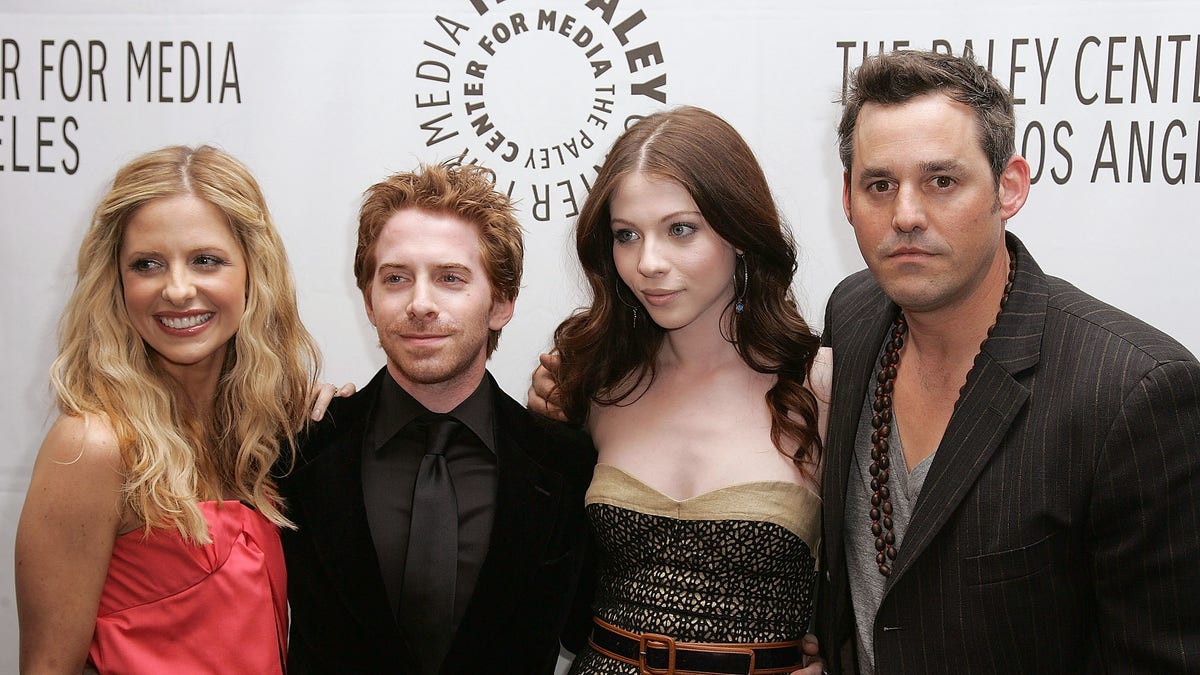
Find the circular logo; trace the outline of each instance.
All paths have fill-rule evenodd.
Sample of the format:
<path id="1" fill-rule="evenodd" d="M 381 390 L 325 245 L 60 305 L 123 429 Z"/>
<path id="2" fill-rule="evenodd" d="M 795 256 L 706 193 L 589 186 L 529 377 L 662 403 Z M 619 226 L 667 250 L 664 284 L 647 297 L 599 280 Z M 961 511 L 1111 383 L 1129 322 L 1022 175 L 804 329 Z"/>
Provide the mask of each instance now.
<path id="1" fill-rule="evenodd" d="M 667 73 L 661 45 L 653 37 L 646 12 L 619 0 L 590 0 L 572 3 L 550 0 L 468 0 L 470 10 L 458 16 L 435 15 L 436 31 L 422 43 L 421 60 L 415 65 L 415 107 L 424 144 L 452 162 L 485 166 L 495 174 L 497 189 L 507 193 L 519 209 L 541 222 L 574 218 L 610 145 L 628 126 L 667 103 Z"/>

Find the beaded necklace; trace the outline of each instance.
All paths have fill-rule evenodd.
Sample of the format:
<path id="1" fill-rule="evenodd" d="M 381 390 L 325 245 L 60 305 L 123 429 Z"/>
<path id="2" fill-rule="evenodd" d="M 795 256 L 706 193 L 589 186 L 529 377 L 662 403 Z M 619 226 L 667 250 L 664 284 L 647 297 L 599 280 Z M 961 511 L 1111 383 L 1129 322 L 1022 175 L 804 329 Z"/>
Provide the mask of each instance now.
<path id="1" fill-rule="evenodd" d="M 893 391 L 907 326 L 903 312 L 899 312 L 891 328 L 889 338 L 880 361 L 880 369 L 876 377 L 877 384 L 873 403 L 871 464 L 869 468 L 872 490 L 870 516 L 878 570 L 885 578 L 891 575 L 891 564 L 896 558 L 895 539 L 892 516 L 893 511 L 888 484 L 890 473 L 889 447 L 888 440 L 893 420 Z M 1009 251 L 1009 269 L 1000 304 L 997 321 L 1007 303 L 1016 274 L 1016 252 Z M 990 338 L 995 323 L 986 332 Z"/>

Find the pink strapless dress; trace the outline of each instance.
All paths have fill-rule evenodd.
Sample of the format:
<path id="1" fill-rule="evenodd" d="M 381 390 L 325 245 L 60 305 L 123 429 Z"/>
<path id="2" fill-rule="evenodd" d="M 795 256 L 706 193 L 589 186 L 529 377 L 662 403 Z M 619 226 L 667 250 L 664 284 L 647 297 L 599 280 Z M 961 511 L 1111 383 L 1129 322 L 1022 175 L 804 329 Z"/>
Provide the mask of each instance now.
<path id="1" fill-rule="evenodd" d="M 255 510 L 235 501 L 221 502 L 202 502 L 199 506 L 208 523 L 213 543 L 201 546 L 184 542 L 176 530 L 156 529 L 146 538 L 140 530 L 117 537 L 101 599 L 95 632 L 88 655 L 100 674 L 179 675 L 239 674 L 283 674 L 287 634 L 286 570 L 277 527 Z"/>

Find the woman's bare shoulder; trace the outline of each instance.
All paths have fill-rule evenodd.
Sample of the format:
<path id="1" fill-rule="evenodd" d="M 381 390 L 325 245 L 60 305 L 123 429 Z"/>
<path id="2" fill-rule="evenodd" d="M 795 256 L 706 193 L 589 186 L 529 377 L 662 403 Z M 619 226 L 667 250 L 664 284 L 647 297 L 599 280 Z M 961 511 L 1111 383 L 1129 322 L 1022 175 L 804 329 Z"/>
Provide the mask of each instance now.
<path id="1" fill-rule="evenodd" d="M 833 356 L 832 349 L 828 347 L 821 347 L 813 359 L 813 364 L 807 386 L 822 404 L 828 405 L 831 399 L 831 389 L 833 366 Z"/>
<path id="2" fill-rule="evenodd" d="M 81 463 L 85 465 L 103 465 L 119 469 L 121 461 L 119 442 L 115 431 L 107 416 L 93 413 L 65 414 L 59 416 L 48 431 L 39 454 L 39 460 L 47 460 L 60 465 L 71 465 Z"/>

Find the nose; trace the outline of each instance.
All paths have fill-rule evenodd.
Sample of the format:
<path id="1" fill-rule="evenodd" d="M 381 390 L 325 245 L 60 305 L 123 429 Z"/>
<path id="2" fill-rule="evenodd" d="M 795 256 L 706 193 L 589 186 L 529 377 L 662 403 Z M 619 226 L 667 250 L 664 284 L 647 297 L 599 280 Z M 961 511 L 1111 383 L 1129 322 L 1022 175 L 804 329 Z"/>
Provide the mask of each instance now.
<path id="1" fill-rule="evenodd" d="M 637 269 L 640 274 L 646 277 L 654 277 L 662 275 L 668 270 L 669 264 L 662 254 L 661 245 L 656 238 L 647 237 L 640 246 Z"/>
<path id="2" fill-rule="evenodd" d="M 418 319 L 433 318 L 437 316 L 437 307 L 433 292 L 433 284 L 427 279 L 419 278 L 414 281 L 407 309 L 408 317 Z"/>
<path id="3" fill-rule="evenodd" d="M 924 228 L 924 204 L 918 187 L 906 185 L 900 185 L 894 202 L 893 221 L 894 227 L 901 232 L 909 233 Z"/>
<path id="4" fill-rule="evenodd" d="M 184 306 L 196 296 L 196 288 L 190 271 L 184 266 L 173 266 L 168 273 L 161 297 L 168 302 L 177 306 Z"/>

